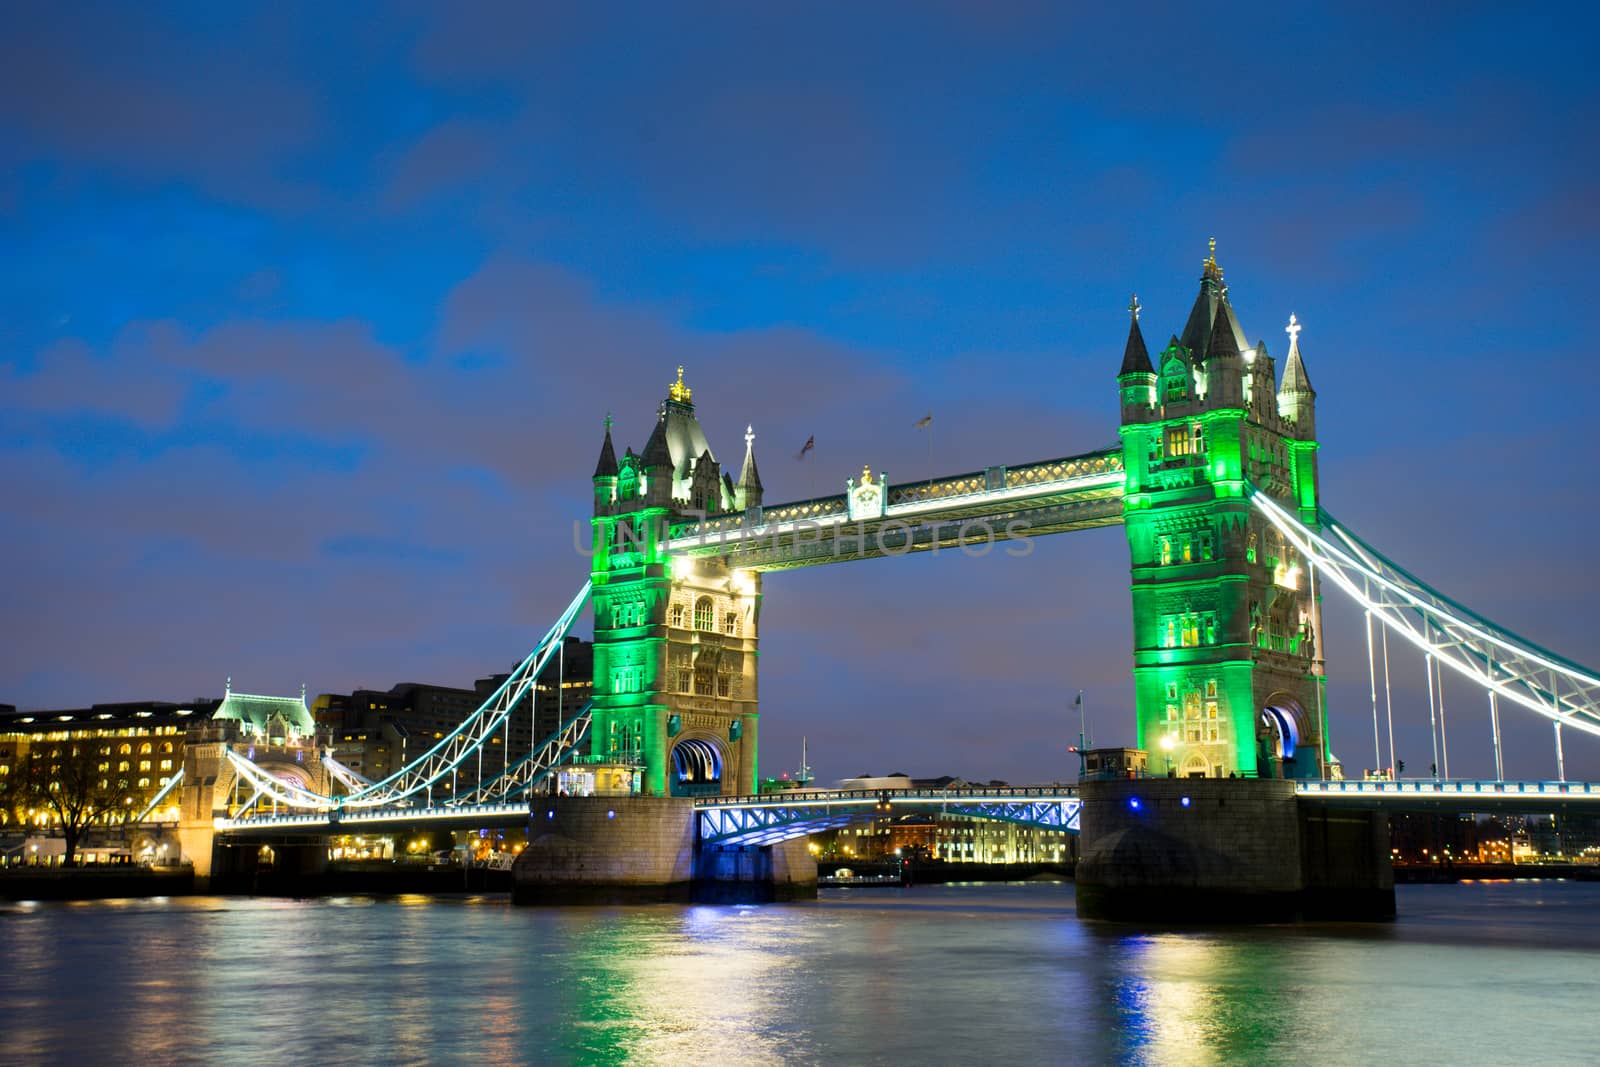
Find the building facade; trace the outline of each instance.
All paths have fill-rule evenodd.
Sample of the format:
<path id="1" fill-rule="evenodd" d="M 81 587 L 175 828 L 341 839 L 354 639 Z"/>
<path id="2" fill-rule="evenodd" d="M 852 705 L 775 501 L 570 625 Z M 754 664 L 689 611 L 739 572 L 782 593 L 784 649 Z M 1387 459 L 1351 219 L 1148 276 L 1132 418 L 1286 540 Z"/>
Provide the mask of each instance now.
<path id="1" fill-rule="evenodd" d="M 594 621 L 594 712 L 587 763 L 598 777 L 625 784 L 626 790 L 652 796 L 754 793 L 757 781 L 757 666 L 761 581 L 759 573 L 735 569 L 714 558 L 668 560 L 664 546 L 671 521 L 736 511 L 759 515 L 762 490 L 753 453 L 753 433 L 747 432 L 744 460 L 738 481 L 722 469 L 706 441 L 680 367 L 642 452 L 616 455 L 608 421 L 595 475 L 591 572 Z"/>
<path id="2" fill-rule="evenodd" d="M 1314 394 L 1298 344 L 1299 325 L 1290 317 L 1288 352 L 1281 381 L 1264 342 L 1247 343 L 1215 257 L 1214 242 L 1188 322 L 1152 360 L 1141 331 L 1137 298 L 1130 306 L 1131 324 L 1118 380 L 1126 483 L 1124 522 L 1131 558 L 1137 746 L 1178 776 L 1325 777 L 1336 771 L 1327 744 L 1320 597 L 1316 576 L 1251 505 L 1250 492 L 1268 493 L 1313 528 L 1319 524 Z"/>

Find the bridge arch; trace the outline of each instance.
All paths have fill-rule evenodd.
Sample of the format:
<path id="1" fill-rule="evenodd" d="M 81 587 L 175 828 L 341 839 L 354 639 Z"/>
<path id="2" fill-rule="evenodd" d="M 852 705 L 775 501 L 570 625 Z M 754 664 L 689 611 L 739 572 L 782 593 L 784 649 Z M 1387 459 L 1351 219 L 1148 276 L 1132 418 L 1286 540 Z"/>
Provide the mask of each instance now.
<path id="1" fill-rule="evenodd" d="M 1303 739 L 1315 736 L 1316 732 L 1303 707 L 1291 694 L 1280 691 L 1272 694 L 1264 703 L 1259 713 L 1257 723 L 1258 773 L 1260 777 L 1285 778 L 1305 777 L 1302 767 L 1316 777 L 1316 756 L 1302 748 Z"/>
<path id="2" fill-rule="evenodd" d="M 722 785 L 728 769 L 727 753 L 720 739 L 703 735 L 689 735 L 678 740 L 672 745 L 669 755 L 669 787 L 671 795 L 678 796 L 716 795 L 722 792 Z"/>

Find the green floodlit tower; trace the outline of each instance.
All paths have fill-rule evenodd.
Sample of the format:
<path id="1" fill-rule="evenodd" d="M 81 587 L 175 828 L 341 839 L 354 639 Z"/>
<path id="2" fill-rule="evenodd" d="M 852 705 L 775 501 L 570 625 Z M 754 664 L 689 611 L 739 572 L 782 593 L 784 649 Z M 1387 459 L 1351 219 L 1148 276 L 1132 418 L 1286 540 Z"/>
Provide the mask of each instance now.
<path id="1" fill-rule="evenodd" d="M 759 509 L 762 490 L 753 454 L 753 433 L 747 432 L 744 465 L 738 482 L 722 472 L 708 445 L 680 367 L 642 454 L 615 455 L 609 421 L 593 480 L 595 500 L 593 524 L 594 701 L 588 763 L 596 768 L 597 788 L 607 792 L 635 792 L 650 796 L 755 793 L 757 777 L 757 634 L 760 598 L 760 574 L 731 568 L 718 559 L 669 558 L 664 548 L 670 523 L 697 516 Z"/>
<path id="2" fill-rule="evenodd" d="M 1131 555 L 1137 744 L 1149 752 L 1152 774 L 1323 778 L 1329 771 L 1319 590 L 1314 572 L 1250 506 L 1247 485 L 1296 508 L 1300 521 L 1316 526 L 1318 496 L 1313 393 L 1298 346 L 1299 327 L 1291 315 L 1289 352 L 1280 388 L 1264 343 L 1248 344 L 1230 302 L 1212 242 L 1189 321 L 1152 363 L 1141 332 L 1137 298 L 1130 306 L 1132 325 L 1118 378 L 1126 484 L 1124 519 Z"/>

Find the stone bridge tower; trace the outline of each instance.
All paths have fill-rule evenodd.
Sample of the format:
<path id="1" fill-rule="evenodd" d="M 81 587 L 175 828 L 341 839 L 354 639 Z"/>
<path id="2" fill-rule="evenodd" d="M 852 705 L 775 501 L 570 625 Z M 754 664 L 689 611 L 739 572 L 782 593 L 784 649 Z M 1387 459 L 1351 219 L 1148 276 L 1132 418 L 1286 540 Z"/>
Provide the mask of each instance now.
<path id="1" fill-rule="evenodd" d="M 1249 504 L 1247 486 L 1280 500 L 1310 526 L 1318 525 L 1318 491 L 1313 393 L 1298 346 L 1299 325 L 1290 317 L 1288 353 L 1281 383 L 1264 343 L 1247 344 L 1215 257 L 1213 240 L 1188 322 L 1152 362 L 1140 328 L 1137 298 L 1130 306 L 1130 333 L 1118 378 L 1126 481 L 1124 520 L 1131 558 L 1138 744 L 1149 751 L 1152 774 L 1323 778 L 1329 770 L 1319 592 L 1315 574 Z"/>
<path id="2" fill-rule="evenodd" d="M 753 453 L 753 434 L 747 431 L 744 461 L 737 481 L 720 467 L 707 442 L 680 367 L 642 452 L 615 453 L 609 421 L 595 472 L 592 567 L 594 626 L 594 701 L 589 757 L 599 789 L 653 796 L 755 793 L 757 785 L 757 659 L 761 583 L 759 573 L 734 569 L 716 557 L 668 557 L 665 545 L 672 522 L 760 507 L 762 489 Z"/>

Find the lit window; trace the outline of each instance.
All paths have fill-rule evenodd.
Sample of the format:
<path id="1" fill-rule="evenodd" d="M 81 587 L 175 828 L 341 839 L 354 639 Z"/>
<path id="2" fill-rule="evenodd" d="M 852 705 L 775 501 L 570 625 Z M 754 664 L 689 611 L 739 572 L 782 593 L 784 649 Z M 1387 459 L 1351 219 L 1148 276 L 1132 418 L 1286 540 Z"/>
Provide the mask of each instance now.
<path id="1" fill-rule="evenodd" d="M 150 778 L 140 778 L 138 781 L 138 787 L 142 789 L 148 787 L 150 783 Z"/>
<path id="2" fill-rule="evenodd" d="M 119 772 L 125 772 L 130 769 L 130 765 L 128 761 L 120 761 L 117 768 Z"/>
<path id="3" fill-rule="evenodd" d="M 151 768 L 151 761 L 147 760 L 144 760 L 139 762 L 139 771 L 149 771 Z"/>
<path id="4" fill-rule="evenodd" d="M 1169 427 L 1166 432 L 1166 455 L 1172 457 L 1189 455 L 1191 451 L 1191 442 L 1189 430 L 1185 427 Z"/>
<path id="5" fill-rule="evenodd" d="M 1209 698 L 1215 698 L 1218 694 L 1218 685 L 1216 679 L 1207 679 L 1205 683 L 1205 695 Z"/>
<path id="6" fill-rule="evenodd" d="M 1169 538 L 1164 537 L 1160 539 L 1159 561 L 1161 565 L 1169 565 L 1172 561 L 1172 549 L 1171 542 Z"/>
<path id="7" fill-rule="evenodd" d="M 159 769 L 165 771 L 170 771 L 172 768 L 172 760 L 168 759 L 160 760 Z"/>

